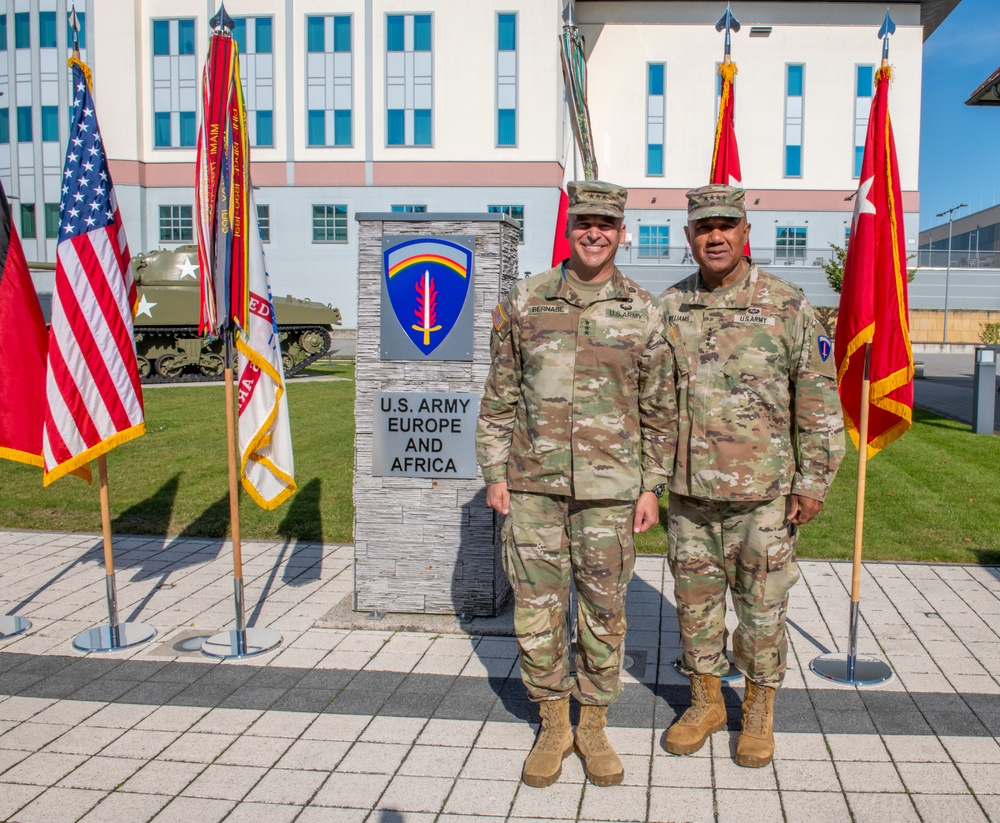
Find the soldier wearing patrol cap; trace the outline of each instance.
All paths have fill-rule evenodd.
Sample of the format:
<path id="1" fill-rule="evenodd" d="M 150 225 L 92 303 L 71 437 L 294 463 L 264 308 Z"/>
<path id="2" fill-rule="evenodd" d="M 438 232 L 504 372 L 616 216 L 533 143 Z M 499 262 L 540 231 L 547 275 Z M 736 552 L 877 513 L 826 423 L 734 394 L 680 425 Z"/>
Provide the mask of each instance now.
<path id="1" fill-rule="evenodd" d="M 541 731 L 523 767 L 522 780 L 532 786 L 549 786 L 559 778 L 563 760 L 575 747 L 593 784 L 604 786 L 622 782 L 624 770 L 605 733 L 607 707 L 620 696 L 625 632 L 625 594 L 634 566 L 633 532 L 643 532 L 659 521 L 658 498 L 670 476 L 676 437 L 676 416 L 672 361 L 656 300 L 616 269 L 614 256 L 624 236 L 625 189 L 607 182 L 570 182 L 567 232 L 572 256 L 560 266 L 518 282 L 495 309 L 491 348 L 493 363 L 485 386 L 477 432 L 477 454 L 487 486 L 487 504 L 506 517 L 502 532 L 504 567 L 513 589 L 521 674 L 531 700 L 539 704 Z M 568 612 L 573 582 L 577 593 L 576 674 L 571 673 Z M 582 704 L 575 741 L 569 711 L 570 694 Z"/>
<path id="2" fill-rule="evenodd" d="M 677 755 L 699 750 L 710 734 L 727 726 L 720 677 L 727 672 L 725 613 L 726 587 L 731 590 L 739 625 L 733 636 L 734 663 L 746 677 L 742 730 L 736 746 L 736 763 L 750 767 L 765 767 L 773 758 L 773 702 L 785 672 L 787 645 L 785 621 L 789 588 L 799 579 L 795 556 L 796 530 L 817 515 L 844 454 L 843 424 L 830 342 L 801 289 L 756 267 L 743 253 L 749 234 L 743 190 L 724 185 L 709 185 L 688 192 L 688 224 L 685 230 L 698 271 L 666 290 L 660 297 L 666 338 L 674 355 L 679 429 L 675 461 L 669 486 L 668 547 L 683 649 L 682 668 L 691 680 L 692 705 L 664 735 L 664 748 Z"/>

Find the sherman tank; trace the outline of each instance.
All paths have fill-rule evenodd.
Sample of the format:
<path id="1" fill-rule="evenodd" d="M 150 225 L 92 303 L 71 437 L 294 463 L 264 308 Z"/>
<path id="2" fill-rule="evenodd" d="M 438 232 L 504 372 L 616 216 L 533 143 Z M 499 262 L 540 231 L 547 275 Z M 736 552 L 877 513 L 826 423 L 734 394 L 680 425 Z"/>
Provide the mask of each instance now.
<path id="1" fill-rule="evenodd" d="M 225 371 L 221 339 L 212 341 L 198 335 L 200 285 L 197 249 L 196 245 L 185 245 L 175 249 L 155 251 L 135 256 L 132 261 L 140 304 L 134 321 L 137 358 L 142 382 L 191 382 L 217 379 Z M 273 297 L 285 377 L 293 376 L 330 350 L 332 326 L 342 323 L 339 309 L 307 299 L 288 297 Z"/>

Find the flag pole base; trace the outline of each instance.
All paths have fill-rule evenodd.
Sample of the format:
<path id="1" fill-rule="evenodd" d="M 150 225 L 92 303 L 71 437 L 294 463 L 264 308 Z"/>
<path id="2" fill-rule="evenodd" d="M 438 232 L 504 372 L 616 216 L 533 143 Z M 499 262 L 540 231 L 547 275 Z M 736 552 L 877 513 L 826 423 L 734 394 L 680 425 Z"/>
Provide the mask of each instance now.
<path id="1" fill-rule="evenodd" d="M 860 686 L 873 686 L 886 682 L 893 677 L 893 672 L 887 663 L 877 657 L 865 656 L 856 656 L 852 659 L 848 654 L 832 653 L 816 657 L 810 663 L 810 670 L 819 677 L 840 684 Z"/>
<path id="2" fill-rule="evenodd" d="M 32 626 L 31 621 L 26 618 L 14 615 L 4 615 L 0 617 L 0 640 L 15 636 L 29 630 Z"/>
<path id="3" fill-rule="evenodd" d="M 88 652 L 110 652 L 128 648 L 145 643 L 157 635 L 156 629 L 146 624 L 130 622 L 113 625 L 104 625 L 87 630 L 78 635 L 72 642 L 73 647 L 79 651 Z"/>
<path id="4" fill-rule="evenodd" d="M 729 668 L 727 673 L 721 676 L 721 681 L 726 684 L 732 684 L 737 682 L 743 678 L 743 674 L 734 666 L 730 655 L 727 652 L 727 659 L 729 662 Z M 679 673 L 684 674 L 682 670 L 682 655 L 676 658 L 674 662 L 674 667 Z"/>
<path id="5" fill-rule="evenodd" d="M 282 642 L 282 636 L 279 632 L 266 628 L 253 627 L 240 630 L 230 630 L 221 632 L 206 639 L 203 643 L 201 649 L 202 653 L 208 656 L 223 659 L 242 658 L 254 656 L 265 653 L 274 649 Z"/>

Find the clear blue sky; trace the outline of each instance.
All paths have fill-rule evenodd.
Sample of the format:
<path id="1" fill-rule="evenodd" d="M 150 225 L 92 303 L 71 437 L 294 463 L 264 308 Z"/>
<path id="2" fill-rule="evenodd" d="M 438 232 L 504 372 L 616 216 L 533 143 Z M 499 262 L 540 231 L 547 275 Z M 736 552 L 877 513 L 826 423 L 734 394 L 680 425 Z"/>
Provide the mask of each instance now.
<path id="1" fill-rule="evenodd" d="M 921 193 L 920 208 L 920 230 L 945 222 L 935 214 L 964 202 L 969 206 L 954 213 L 955 219 L 1000 202 L 1000 167 L 997 150 L 1000 139 L 1000 107 L 965 106 L 965 102 L 976 88 L 1000 66 L 1000 0 L 961 0 L 958 6 L 924 44 L 919 183 Z M 896 141 L 906 138 L 896 130 Z"/>

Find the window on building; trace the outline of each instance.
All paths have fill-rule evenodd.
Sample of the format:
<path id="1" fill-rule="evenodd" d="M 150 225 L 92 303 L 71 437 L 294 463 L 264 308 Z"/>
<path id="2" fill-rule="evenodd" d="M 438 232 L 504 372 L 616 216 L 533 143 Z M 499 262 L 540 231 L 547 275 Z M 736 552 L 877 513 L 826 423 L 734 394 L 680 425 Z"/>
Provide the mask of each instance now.
<path id="1" fill-rule="evenodd" d="M 647 101 L 646 124 L 646 176 L 662 176 L 664 171 L 665 115 L 665 63 L 649 63 L 647 67 Z"/>
<path id="2" fill-rule="evenodd" d="M 524 242 L 524 205 L 488 205 L 488 213 L 502 213 L 508 215 L 518 222 L 520 227 L 519 238 L 520 243 Z"/>
<path id="3" fill-rule="evenodd" d="M 153 144 L 155 148 L 192 147 L 196 145 L 196 116 L 198 91 L 200 87 L 195 52 L 195 19 L 190 19 L 152 20 L 153 50 L 152 64 L 153 84 Z"/>
<path id="4" fill-rule="evenodd" d="M 352 16 L 348 15 L 307 17 L 308 52 L 307 57 L 307 145 L 312 146 L 353 146 L 353 87 Z"/>
<path id="5" fill-rule="evenodd" d="M 844 248 L 847 249 L 849 245 L 851 236 L 851 226 L 845 226 L 844 233 Z"/>
<path id="6" fill-rule="evenodd" d="M 806 256 L 806 249 L 807 227 L 777 227 L 776 232 L 776 251 L 775 258 L 781 260 L 804 260 Z"/>
<path id="7" fill-rule="evenodd" d="M 640 225 L 639 230 L 639 258 L 669 258 L 670 227 L 666 225 Z"/>
<path id="8" fill-rule="evenodd" d="M 272 17 L 240 17 L 234 19 L 234 37 L 237 41 L 240 55 L 240 74 L 247 120 L 250 145 L 256 147 L 274 147 L 274 125 L 273 112 L 274 90 L 274 59 L 272 53 Z"/>
<path id="9" fill-rule="evenodd" d="M 15 48 L 30 48 L 30 12 L 19 12 L 15 14 Z"/>
<path id="10" fill-rule="evenodd" d="M 78 25 L 79 25 L 78 40 L 79 46 L 82 50 L 86 48 L 86 12 L 77 11 Z M 67 42 L 71 49 L 73 44 L 73 30 L 67 21 Z"/>
<path id="11" fill-rule="evenodd" d="M 347 205 L 313 205 L 312 215 L 313 242 L 347 242 Z"/>
<path id="12" fill-rule="evenodd" d="M 432 73 L 432 21 L 430 14 L 391 14 L 386 16 L 386 99 L 387 103 L 386 122 L 386 143 L 390 146 L 430 146 L 433 140 L 432 117 L 433 78 Z"/>
<path id="13" fill-rule="evenodd" d="M 30 106 L 21 106 L 17 108 L 17 120 L 18 142 L 31 142 L 33 138 L 32 119 L 32 111 Z"/>
<path id="14" fill-rule="evenodd" d="M 193 229 L 192 206 L 184 205 L 172 205 L 164 206 L 160 205 L 159 210 L 159 228 L 160 242 L 189 242 L 193 240 Z"/>
<path id="15" fill-rule="evenodd" d="M 405 204 L 401 205 L 392 205 L 390 210 L 394 213 L 426 213 L 427 209 L 426 205 L 414 205 Z"/>
<path id="16" fill-rule="evenodd" d="M 874 65 L 858 65 L 856 69 L 856 84 L 854 138 L 853 175 L 855 179 L 860 177 L 874 85 Z"/>
<path id="17" fill-rule="evenodd" d="M 5 108 L 0 109 L 0 144 L 9 144 L 10 138 L 9 109 Z"/>
<path id="18" fill-rule="evenodd" d="M 35 204 L 20 204 L 21 229 L 20 233 L 22 238 L 29 239 L 33 239 L 37 237 L 37 233 L 35 217 Z"/>
<path id="19" fill-rule="evenodd" d="M 56 47 L 56 13 L 53 11 L 41 11 L 39 14 L 39 43 L 41 48 L 51 48 Z"/>
<path id="20" fill-rule="evenodd" d="M 784 145 L 785 149 L 784 166 L 784 177 L 802 177 L 802 167 L 804 66 L 800 64 L 788 64 L 786 68 L 786 96 Z"/>
<path id="21" fill-rule="evenodd" d="M 271 239 L 270 230 L 270 212 L 269 205 L 262 205 L 258 204 L 256 207 L 258 223 L 262 243 L 270 243 Z"/>
<path id="22" fill-rule="evenodd" d="M 0 14 L 0 51 L 7 51 L 7 14 Z"/>
<path id="23" fill-rule="evenodd" d="M 497 18 L 496 89 L 497 121 L 497 130 L 496 143 L 498 147 L 515 147 L 517 143 L 518 62 L 517 43 L 517 15 L 513 13 L 498 13 Z"/>
<path id="24" fill-rule="evenodd" d="M 60 226 L 60 204 L 56 203 L 46 203 L 44 206 L 45 230 L 45 237 L 48 239 L 58 239 Z"/>
<path id="25" fill-rule="evenodd" d="M 59 142 L 58 111 L 58 106 L 41 106 L 41 116 L 42 138 L 43 142 Z"/>

